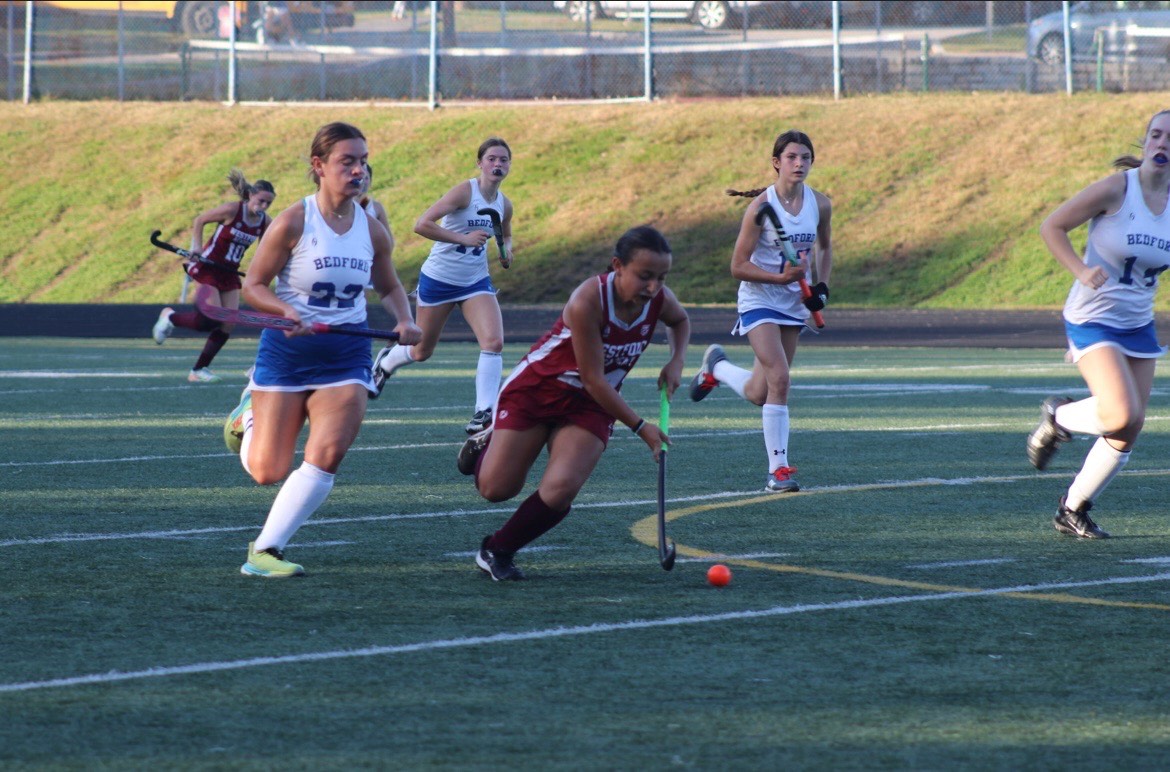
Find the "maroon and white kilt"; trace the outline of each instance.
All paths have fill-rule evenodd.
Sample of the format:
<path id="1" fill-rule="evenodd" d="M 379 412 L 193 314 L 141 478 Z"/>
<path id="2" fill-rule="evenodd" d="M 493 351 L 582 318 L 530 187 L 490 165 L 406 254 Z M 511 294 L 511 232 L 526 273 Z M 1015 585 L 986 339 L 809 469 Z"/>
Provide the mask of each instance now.
<path id="1" fill-rule="evenodd" d="M 222 292 L 242 289 L 241 278 L 234 267 L 222 266 L 218 264 L 199 262 L 188 263 L 187 272 L 190 277 L 199 283 L 213 287 Z"/>
<path id="2" fill-rule="evenodd" d="M 583 390 L 552 378 L 543 378 L 527 370 L 508 380 L 497 401 L 493 425 L 494 430 L 507 429 L 521 431 L 541 425 L 552 426 L 570 424 L 582 427 L 607 444 L 616 420 Z"/>

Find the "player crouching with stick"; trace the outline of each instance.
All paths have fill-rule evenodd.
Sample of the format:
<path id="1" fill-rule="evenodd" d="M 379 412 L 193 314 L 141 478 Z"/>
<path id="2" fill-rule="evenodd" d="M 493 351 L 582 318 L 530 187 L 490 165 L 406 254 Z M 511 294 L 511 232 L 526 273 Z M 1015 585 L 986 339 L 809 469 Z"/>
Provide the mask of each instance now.
<path id="1" fill-rule="evenodd" d="M 671 355 L 657 379 L 672 394 L 680 382 L 691 325 L 684 309 L 664 281 L 672 263 L 671 248 L 661 233 L 647 225 L 628 230 L 617 243 L 609 272 L 588 279 L 575 289 L 556 323 L 515 367 L 500 391 L 494 425 L 468 439 L 458 454 L 459 471 L 474 476 L 478 492 L 490 502 L 506 501 L 519 494 L 539 453 L 548 446 L 548 463 L 538 487 L 499 530 L 483 539 L 476 557 L 477 566 L 495 581 L 524 579 L 524 573 L 513 563 L 514 554 L 562 521 L 605 450 L 616 420 L 624 424 L 649 446 L 655 460 L 668 437 L 658 426 L 640 417 L 620 395 L 622 382 L 650 342 L 659 319 L 666 325 Z"/>
<path id="2" fill-rule="evenodd" d="M 365 136 L 353 125 L 333 122 L 319 129 L 310 149 L 311 176 L 319 190 L 278 215 L 261 244 L 243 283 L 243 296 L 253 308 L 294 321 L 299 327 L 287 332 L 266 328 L 261 337 L 251 382 L 225 428 L 225 436 L 257 484 L 270 485 L 285 480 L 240 572 L 265 578 L 303 575 L 303 567 L 284 559 L 283 551 L 293 535 L 330 494 L 339 466 L 358 433 L 373 386 L 370 374 L 372 360 L 368 338 L 313 334 L 312 323 L 366 327 L 365 287 L 372 282 L 386 310 L 398 320 L 395 329 L 402 341 L 418 341 L 422 331 L 414 324 L 408 299 L 392 264 L 390 236 L 385 228 L 370 219 L 357 202 L 363 183 L 368 152 Z M 289 475 L 300 430 L 308 420 L 310 427 L 302 465 Z"/>

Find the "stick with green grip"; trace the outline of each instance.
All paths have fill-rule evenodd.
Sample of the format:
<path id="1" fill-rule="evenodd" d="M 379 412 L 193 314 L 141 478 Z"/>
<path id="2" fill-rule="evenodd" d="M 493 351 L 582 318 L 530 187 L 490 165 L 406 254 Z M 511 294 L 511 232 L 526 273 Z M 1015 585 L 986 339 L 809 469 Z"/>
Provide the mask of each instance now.
<path id="1" fill-rule="evenodd" d="M 673 568 L 676 557 L 676 548 L 674 543 L 667 544 L 665 528 L 666 515 L 665 498 L 665 489 L 667 458 L 667 447 L 664 443 L 660 451 L 658 461 L 657 516 L 658 547 L 660 563 L 663 569 L 669 571 Z M 663 433 L 669 434 L 669 423 L 670 413 L 668 392 L 665 384 L 660 387 L 660 415 L 659 424 Z"/>

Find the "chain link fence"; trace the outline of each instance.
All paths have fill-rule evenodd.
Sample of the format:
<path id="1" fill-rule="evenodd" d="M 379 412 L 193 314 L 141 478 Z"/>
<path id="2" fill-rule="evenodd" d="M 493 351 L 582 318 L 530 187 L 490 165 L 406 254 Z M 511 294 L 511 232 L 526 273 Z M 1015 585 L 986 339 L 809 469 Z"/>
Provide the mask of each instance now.
<path id="1" fill-rule="evenodd" d="M 365 102 L 425 106 L 472 100 L 633 100 L 674 97 L 858 94 L 910 91 L 1150 91 L 1170 87 L 1170 2 L 1061 2 L 1057 0 L 689 0 L 540 0 L 304 2 L 27 2 L 0 0 L 6 99 L 205 100 L 228 102 Z"/>

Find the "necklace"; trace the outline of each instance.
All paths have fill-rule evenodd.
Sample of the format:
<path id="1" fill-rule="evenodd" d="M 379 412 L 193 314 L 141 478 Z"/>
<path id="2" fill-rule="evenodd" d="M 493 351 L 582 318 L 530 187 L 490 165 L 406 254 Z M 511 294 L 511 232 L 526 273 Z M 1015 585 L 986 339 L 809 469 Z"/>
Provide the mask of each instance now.
<path id="1" fill-rule="evenodd" d="M 777 191 L 777 196 L 780 200 L 785 206 L 791 206 L 795 200 L 798 195 L 800 195 L 802 188 L 797 188 L 797 190 L 790 198 L 786 198 Z"/>
<path id="2" fill-rule="evenodd" d="M 334 210 L 327 210 L 322 206 L 318 200 L 318 208 L 322 213 L 331 215 L 338 219 L 342 219 L 352 212 L 352 207 L 350 212 L 341 213 Z"/>

